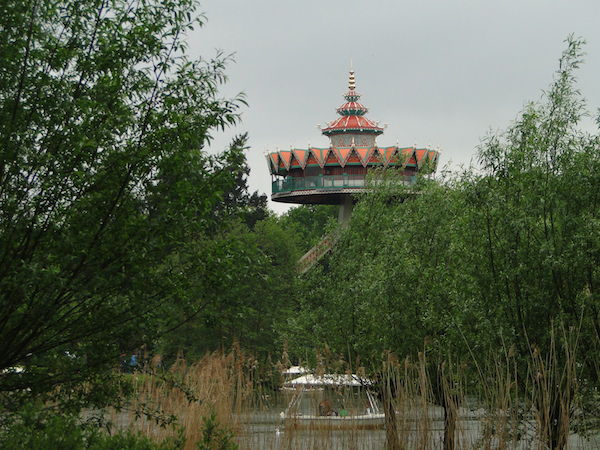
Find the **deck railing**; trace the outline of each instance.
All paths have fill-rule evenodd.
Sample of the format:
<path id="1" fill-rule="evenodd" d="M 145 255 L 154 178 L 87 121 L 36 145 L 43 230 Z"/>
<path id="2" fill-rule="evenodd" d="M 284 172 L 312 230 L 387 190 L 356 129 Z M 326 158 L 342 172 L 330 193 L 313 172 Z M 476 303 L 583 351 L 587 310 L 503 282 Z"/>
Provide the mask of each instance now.
<path id="1" fill-rule="evenodd" d="M 323 190 L 333 190 L 347 188 L 364 188 L 367 184 L 365 175 L 358 175 L 344 174 L 342 175 L 323 175 L 307 177 L 287 177 L 283 179 L 274 180 L 272 183 L 272 193 L 275 194 L 285 192 L 289 192 L 301 190 L 312 190 L 316 189 Z M 401 178 L 402 184 L 407 185 L 414 184 L 416 176 L 406 176 Z"/>

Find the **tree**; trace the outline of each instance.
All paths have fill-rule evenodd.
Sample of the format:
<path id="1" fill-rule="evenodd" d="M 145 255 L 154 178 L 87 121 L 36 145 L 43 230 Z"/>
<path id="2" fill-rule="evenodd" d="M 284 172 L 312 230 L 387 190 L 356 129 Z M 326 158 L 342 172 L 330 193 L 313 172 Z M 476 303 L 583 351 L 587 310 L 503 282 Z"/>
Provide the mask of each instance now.
<path id="1" fill-rule="evenodd" d="M 289 337 L 292 351 L 300 352 L 305 345 L 325 346 L 350 361 L 354 367 L 360 362 L 372 376 L 380 380 L 379 387 L 386 415 L 388 448 L 398 448 L 393 397 L 396 380 L 394 369 L 386 365 L 386 354 L 392 353 L 402 360 L 409 357 L 416 361 L 420 352 L 428 351 L 433 369 L 444 362 L 439 354 L 450 345 L 460 344 L 452 317 L 462 310 L 456 296 L 466 287 L 462 275 L 454 270 L 458 265 L 455 242 L 461 233 L 461 221 L 456 219 L 461 213 L 463 197 L 449 180 L 446 185 L 423 179 L 418 184 L 419 196 L 407 198 L 410 193 L 393 183 L 396 173 L 382 174 L 388 182 L 378 184 L 383 187 L 366 195 L 355 207 L 349 226 L 343 232 L 327 263 L 308 274 L 307 288 L 302 307 L 303 313 L 290 319 L 292 333 Z M 437 402 L 445 407 L 446 396 L 439 392 Z"/>
<path id="2" fill-rule="evenodd" d="M 300 205 L 289 210 L 281 216 L 279 220 L 282 226 L 288 230 L 291 239 L 294 239 L 303 253 L 307 251 L 315 245 L 329 232 L 337 225 L 337 216 L 339 207 L 335 205 Z"/>
<path id="3" fill-rule="evenodd" d="M 203 299 L 202 308 L 192 310 L 182 309 L 174 313 L 183 322 L 181 326 L 159 339 L 156 349 L 168 362 L 182 353 L 188 360 L 196 360 L 209 351 L 228 347 L 236 343 L 262 360 L 276 350 L 277 340 L 276 327 L 287 315 L 295 294 L 295 269 L 299 254 L 296 241 L 280 220 L 272 216 L 266 205 L 266 196 L 254 191 L 251 195 L 246 181 L 249 170 L 243 153 L 229 152 L 228 157 L 232 160 L 227 164 L 241 167 L 235 174 L 234 182 L 223 194 L 223 201 L 216 203 L 213 213 L 216 220 L 203 240 L 187 245 L 185 250 L 180 250 L 180 256 L 185 253 L 190 269 L 186 278 L 194 281 L 186 288 L 189 297 Z M 242 135 L 235 139 L 233 148 L 244 149 L 246 136 Z"/>
<path id="4" fill-rule="evenodd" d="M 586 114 L 584 103 L 575 85 L 575 72 L 582 60 L 582 40 L 569 37 L 554 82 L 545 94 L 545 103 L 531 103 L 503 135 L 487 137 L 479 151 L 484 173 L 468 186 L 468 194 L 474 206 L 469 213 L 470 229 L 484 232 L 466 234 L 472 245 L 473 278 L 477 283 L 480 296 L 489 307 L 486 316 L 494 317 L 495 329 L 503 331 L 503 336 L 492 332 L 498 342 L 501 336 L 516 347 L 524 360 L 539 353 L 556 367 L 548 371 L 549 380 L 545 387 L 547 397 L 537 396 L 544 438 L 550 448 L 564 448 L 573 411 L 575 379 L 586 379 L 598 385 L 597 354 L 600 342 L 597 301 L 598 270 L 600 242 L 597 226 L 599 215 L 597 195 L 600 181 L 596 171 L 600 163 L 598 148 L 600 137 L 581 132 L 580 121 Z M 580 371 L 567 376 L 577 354 Z M 576 342 L 586 342 L 589 351 L 578 353 Z M 531 384 L 540 388 L 538 379 Z"/>
<path id="5" fill-rule="evenodd" d="M 288 233 L 273 217 L 256 222 L 252 230 L 242 221 L 233 221 L 222 232 L 203 244 L 202 251 L 198 249 L 193 253 L 209 256 L 202 264 L 212 261 L 213 265 L 197 271 L 194 292 L 206 299 L 204 307 L 195 317 L 173 332 L 161 338 L 158 351 L 167 358 L 174 358 L 180 351 L 187 359 L 196 360 L 207 352 L 229 347 L 236 341 L 240 346 L 262 360 L 279 349 L 277 331 L 279 324 L 289 316 L 296 296 L 296 263 L 299 253 Z M 240 212 L 244 218 L 246 210 Z"/>
<path id="6" fill-rule="evenodd" d="M 237 171 L 234 185 L 225 193 L 223 201 L 219 206 L 219 210 L 222 211 L 222 215 L 241 217 L 243 221 L 248 227 L 253 228 L 257 222 L 264 219 L 269 216 L 269 211 L 267 205 L 267 196 L 256 191 L 250 194 L 247 180 L 250 170 L 244 158 L 244 163 L 241 169 Z M 240 147 L 244 146 L 248 135 L 242 135 L 237 138 Z"/>
<path id="7" fill-rule="evenodd" d="M 481 167 L 416 186 L 420 194 L 400 203 L 392 184 L 386 183 L 358 203 L 351 221 L 326 264 L 310 274 L 301 314 L 290 319 L 292 349 L 299 353 L 307 341 L 327 346 L 376 370 L 386 350 L 395 353 L 400 359 L 425 351 L 433 365 L 430 371 L 435 381 L 449 357 L 482 368 L 501 350 L 515 352 L 518 388 L 525 390 L 540 418 L 540 439 L 553 449 L 565 446 L 573 410 L 575 380 L 586 386 L 598 386 L 597 356 L 600 343 L 597 289 L 600 248 L 598 194 L 599 190 L 600 136 L 583 133 L 578 125 L 585 114 L 584 103 L 576 88 L 574 73 L 582 59 L 582 41 L 569 37 L 555 79 L 542 102 L 530 103 L 505 133 L 485 138 L 479 152 Z M 539 361 L 548 366 L 543 373 L 533 369 Z M 578 353 L 578 342 L 585 343 L 589 351 Z M 445 406 L 442 394 L 436 397 Z M 473 374 L 474 381 L 483 375 Z"/>
<path id="8" fill-rule="evenodd" d="M 0 155 L 0 370 L 24 365 L 25 372 L 11 370 L 0 382 L 1 391 L 29 388 L 33 394 L 47 391 L 56 384 L 81 386 L 80 380 L 97 380 L 103 369 L 115 365 L 118 352 L 132 349 L 175 325 L 169 320 L 175 307 L 193 314 L 204 306 L 203 297 L 192 297 L 190 274 L 199 269 L 190 250 L 199 248 L 208 233 L 218 227 L 213 214 L 225 193 L 232 189 L 244 164 L 239 140 L 221 156 L 208 157 L 201 150 L 210 143 L 211 133 L 236 122 L 242 97 L 226 100 L 218 99 L 218 86 L 225 81 L 225 58 L 191 61 L 185 55 L 185 33 L 201 23 L 195 0 L 130 2 L 123 0 L 68 0 L 60 3 L 37 0 L 5 2 L 0 7 L 0 55 L 0 134 L 2 141 Z"/>

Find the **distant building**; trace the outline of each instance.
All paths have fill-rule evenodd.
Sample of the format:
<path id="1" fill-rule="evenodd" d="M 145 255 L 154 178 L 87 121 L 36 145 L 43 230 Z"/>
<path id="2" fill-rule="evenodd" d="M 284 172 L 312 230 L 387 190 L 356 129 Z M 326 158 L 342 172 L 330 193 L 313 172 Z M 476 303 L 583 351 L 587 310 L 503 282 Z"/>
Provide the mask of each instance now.
<path id="1" fill-rule="evenodd" d="M 426 167 L 429 172 L 435 171 L 439 155 L 435 149 L 391 146 L 379 147 L 376 142 L 376 137 L 384 132 L 384 127 L 366 117 L 368 109 L 358 101 L 361 96 L 355 91 L 356 84 L 353 70 L 351 69 L 348 84 L 348 91 L 344 96 L 346 102 L 336 109 L 339 117 L 322 129 L 322 134 L 330 138 L 330 147 L 284 150 L 267 153 L 267 159 L 272 179 L 272 200 L 279 202 L 307 204 L 341 204 L 340 221 L 348 220 L 353 203 L 352 195 L 366 189 L 366 177 L 369 170 L 375 167 L 390 167 L 401 171 L 404 183 L 408 185 L 414 183 L 417 172 Z"/>

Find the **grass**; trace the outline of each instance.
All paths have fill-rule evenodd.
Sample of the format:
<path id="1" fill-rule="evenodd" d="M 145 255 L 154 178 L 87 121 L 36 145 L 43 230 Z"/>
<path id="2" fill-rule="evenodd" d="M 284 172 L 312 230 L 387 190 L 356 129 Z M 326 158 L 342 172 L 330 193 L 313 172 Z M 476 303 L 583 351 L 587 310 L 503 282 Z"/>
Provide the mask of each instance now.
<path id="1" fill-rule="evenodd" d="M 363 430 L 358 427 L 342 431 L 312 428 L 301 430 L 286 428 L 277 413 L 285 409 L 290 394 L 263 387 L 256 374 L 260 371 L 274 371 L 275 367 L 263 368 L 252 358 L 235 349 L 231 353 L 214 352 L 191 365 L 180 359 L 166 371 L 159 370 L 156 363 L 149 365 L 143 374 L 136 374 L 135 393 L 127 411 L 112 412 L 112 420 L 120 427 L 139 432 L 158 441 L 183 435 L 186 449 L 196 448 L 207 440 L 207 417 L 211 420 L 211 429 L 224 441 L 234 441 L 242 449 L 330 449 L 339 448 L 358 449 L 375 448 L 410 449 L 458 448 L 502 449 L 525 448 L 531 449 L 564 448 L 568 441 L 571 448 L 594 448 L 590 442 L 576 443 L 572 434 L 572 423 L 578 414 L 577 341 L 573 336 L 562 336 L 562 340 L 555 339 L 546 355 L 532 347 L 528 355 L 519 355 L 512 349 L 502 349 L 486 359 L 486 364 L 465 364 L 449 359 L 430 361 L 423 352 L 416 358 L 399 360 L 389 354 L 378 374 L 378 395 L 387 406 L 386 430 L 376 431 Z M 338 360 L 335 367 L 339 371 L 344 365 Z M 328 372 L 328 368 L 322 367 L 317 371 Z M 519 370 L 519 365 L 525 365 L 526 371 Z M 527 375 L 520 379 L 519 373 Z"/>

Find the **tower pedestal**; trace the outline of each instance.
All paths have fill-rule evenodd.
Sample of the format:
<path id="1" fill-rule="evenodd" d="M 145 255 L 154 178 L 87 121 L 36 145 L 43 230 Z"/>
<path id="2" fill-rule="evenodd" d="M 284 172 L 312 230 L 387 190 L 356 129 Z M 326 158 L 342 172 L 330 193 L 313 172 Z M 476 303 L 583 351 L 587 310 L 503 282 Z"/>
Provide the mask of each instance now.
<path id="1" fill-rule="evenodd" d="M 339 208 L 338 219 L 339 224 L 342 225 L 347 224 L 350 220 L 351 215 L 354 205 L 353 201 L 350 195 L 344 196 Z"/>

